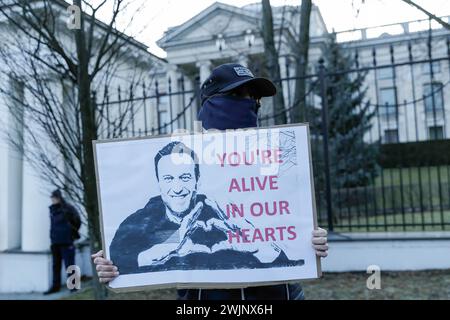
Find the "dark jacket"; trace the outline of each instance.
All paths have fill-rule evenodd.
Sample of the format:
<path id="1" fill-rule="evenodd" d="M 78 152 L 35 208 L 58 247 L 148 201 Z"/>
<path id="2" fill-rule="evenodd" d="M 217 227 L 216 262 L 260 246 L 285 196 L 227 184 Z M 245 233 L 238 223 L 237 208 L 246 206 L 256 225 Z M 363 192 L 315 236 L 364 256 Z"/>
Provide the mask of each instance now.
<path id="1" fill-rule="evenodd" d="M 51 244 L 64 244 L 68 245 L 73 244 L 73 241 L 79 238 L 78 229 L 80 228 L 81 222 L 79 214 L 75 208 L 71 205 L 65 202 L 56 205 L 52 205 L 49 207 L 50 211 L 50 215 L 51 223 L 50 232 Z"/>

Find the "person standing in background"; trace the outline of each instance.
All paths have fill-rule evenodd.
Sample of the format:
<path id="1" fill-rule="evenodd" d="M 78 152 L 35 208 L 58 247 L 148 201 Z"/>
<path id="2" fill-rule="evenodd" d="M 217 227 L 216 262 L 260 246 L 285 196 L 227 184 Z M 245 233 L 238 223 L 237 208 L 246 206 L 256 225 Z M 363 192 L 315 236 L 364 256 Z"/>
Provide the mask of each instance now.
<path id="1" fill-rule="evenodd" d="M 66 202 L 63 197 L 60 190 L 56 190 L 52 192 L 51 197 L 52 204 L 49 208 L 51 225 L 50 230 L 52 261 L 52 268 L 53 272 L 52 277 L 52 286 L 43 294 L 51 294 L 60 291 L 61 285 L 61 272 L 62 262 L 63 260 L 66 270 L 70 266 L 75 264 L 75 252 L 74 241 L 80 238 L 78 231 L 81 225 L 80 215 L 74 207 Z"/>

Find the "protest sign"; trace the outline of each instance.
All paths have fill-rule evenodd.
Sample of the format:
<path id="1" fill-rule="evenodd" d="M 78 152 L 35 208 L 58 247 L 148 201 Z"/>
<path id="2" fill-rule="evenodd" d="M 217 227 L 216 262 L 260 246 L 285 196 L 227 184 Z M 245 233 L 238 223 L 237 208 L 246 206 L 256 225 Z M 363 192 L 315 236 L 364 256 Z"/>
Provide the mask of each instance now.
<path id="1" fill-rule="evenodd" d="M 109 284 L 112 289 L 135 289 L 145 287 L 211 288 L 227 288 L 266 285 L 320 277 L 320 263 L 311 244 L 312 232 L 316 225 L 309 133 L 307 124 L 254 129 L 187 134 L 94 142 L 97 182 L 100 206 L 103 246 L 106 258 L 111 259 L 121 274 Z"/>

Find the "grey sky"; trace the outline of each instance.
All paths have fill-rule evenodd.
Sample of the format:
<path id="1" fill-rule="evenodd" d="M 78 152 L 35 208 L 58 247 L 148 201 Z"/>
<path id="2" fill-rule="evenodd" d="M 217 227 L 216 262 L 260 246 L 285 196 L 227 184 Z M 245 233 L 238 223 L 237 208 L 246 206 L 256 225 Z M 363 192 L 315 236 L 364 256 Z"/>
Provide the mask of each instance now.
<path id="1" fill-rule="evenodd" d="M 140 41 L 148 45 L 151 52 L 164 58 L 165 54 L 155 43 L 169 27 L 175 26 L 183 23 L 191 18 L 215 2 L 214 0 L 146 0 L 135 0 L 134 6 L 122 16 L 119 25 L 119 30 L 129 23 L 132 14 L 138 6 L 142 9 L 135 16 L 129 28 L 126 32 L 134 36 Z M 386 24 L 426 18 L 424 14 L 406 4 L 400 0 L 365 0 L 365 4 L 361 4 L 362 0 L 313 0 L 320 10 L 330 32 L 333 28 L 338 31 L 371 26 L 376 26 Z M 417 0 L 418 3 L 433 13 L 442 16 L 450 15 L 450 0 Z M 237 6 L 243 6 L 247 4 L 258 2 L 257 0 L 221 0 L 221 2 Z M 301 0 L 271 0 L 272 5 L 277 6 L 286 4 L 293 5 L 298 5 Z"/>

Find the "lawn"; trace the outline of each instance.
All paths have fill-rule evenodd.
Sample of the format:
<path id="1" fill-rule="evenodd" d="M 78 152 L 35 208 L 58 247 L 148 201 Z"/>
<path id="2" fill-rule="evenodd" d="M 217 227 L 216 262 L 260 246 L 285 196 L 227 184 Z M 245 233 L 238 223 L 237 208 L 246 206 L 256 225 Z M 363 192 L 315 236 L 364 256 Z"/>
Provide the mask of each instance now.
<path id="1" fill-rule="evenodd" d="M 383 174 L 378 176 L 375 180 L 375 186 L 382 186 L 382 179 L 384 179 L 384 185 L 400 185 L 401 181 L 404 184 L 417 184 L 421 181 L 423 185 L 427 185 L 430 181 L 433 182 L 438 182 L 438 176 L 439 174 L 442 183 L 448 183 L 450 180 L 450 171 L 449 166 L 437 166 L 431 167 L 416 167 L 396 169 L 397 168 L 389 169 L 383 169 L 382 172 Z"/>
<path id="2" fill-rule="evenodd" d="M 438 182 L 438 176 L 439 174 L 442 183 L 448 183 L 450 180 L 450 171 L 449 166 L 438 166 L 433 167 L 418 167 L 395 169 L 383 169 L 382 171 L 383 175 L 378 176 L 375 180 L 375 186 L 382 186 L 382 177 L 384 180 L 384 185 L 394 185 L 399 186 L 403 181 L 403 184 L 418 184 L 422 180 L 422 184 L 426 185 L 430 182 Z"/>
<path id="3" fill-rule="evenodd" d="M 336 231 L 346 232 L 351 231 L 416 231 L 425 230 L 429 231 L 450 230 L 450 222 L 450 166 L 441 166 L 439 167 L 407 168 L 397 169 L 384 169 L 381 175 L 377 177 L 373 185 L 363 187 L 332 189 L 332 198 L 334 222 L 336 226 Z M 322 192 L 316 197 L 318 214 L 322 225 L 327 222 L 327 210 L 324 193 Z M 368 224 L 374 226 L 369 229 L 363 226 Z M 435 225 L 429 225 L 422 228 L 422 223 Z M 384 224 L 395 225 L 384 228 Z M 402 224 L 406 224 L 405 229 Z"/>
<path id="4" fill-rule="evenodd" d="M 310 300 L 347 300 L 351 299 L 360 300 L 372 300 L 395 299 L 407 300 L 416 299 L 435 299 L 450 300 L 450 270 L 437 270 L 435 271 L 381 272 L 381 289 L 368 290 L 366 286 L 366 282 L 369 275 L 361 272 L 335 273 L 324 273 L 323 278 L 316 280 L 304 281 L 302 285 L 304 289 L 306 298 Z M 120 294 L 110 293 L 108 299 L 115 300 L 123 300 L 127 299 L 138 300 L 159 300 L 176 299 L 176 294 L 174 289 L 167 289 L 165 290 L 153 290 L 131 293 L 124 293 Z M 93 299 L 93 293 L 88 281 L 80 292 L 71 295 L 64 299 L 75 300 Z"/>
<path id="5" fill-rule="evenodd" d="M 351 299 L 362 300 L 376 300 L 397 299 L 402 300 L 421 299 L 425 300 L 434 299 L 450 300 L 450 270 L 441 270 L 437 271 L 403 272 L 381 272 L 381 290 L 369 290 L 366 286 L 366 282 L 369 275 L 365 273 L 325 273 L 323 279 L 305 282 L 303 284 L 306 297 L 312 300 L 347 300 Z"/>

